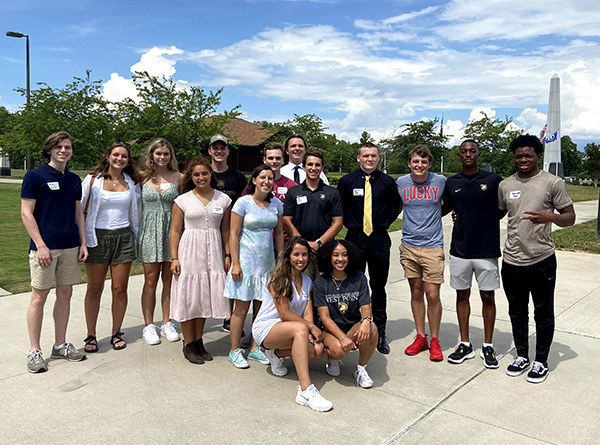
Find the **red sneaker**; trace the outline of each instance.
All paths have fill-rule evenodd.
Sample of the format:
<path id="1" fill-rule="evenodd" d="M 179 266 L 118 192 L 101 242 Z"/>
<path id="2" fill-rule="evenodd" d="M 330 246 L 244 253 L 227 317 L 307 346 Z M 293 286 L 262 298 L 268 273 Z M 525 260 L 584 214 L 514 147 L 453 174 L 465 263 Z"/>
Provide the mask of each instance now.
<path id="1" fill-rule="evenodd" d="M 430 360 L 433 361 L 441 361 L 443 360 L 443 356 L 441 348 L 437 337 L 432 337 L 430 347 Z"/>
<path id="2" fill-rule="evenodd" d="M 424 337 L 419 334 L 417 334 L 413 343 L 405 349 L 405 354 L 412 356 L 416 355 L 421 352 L 429 348 L 428 344 L 427 335 Z"/>

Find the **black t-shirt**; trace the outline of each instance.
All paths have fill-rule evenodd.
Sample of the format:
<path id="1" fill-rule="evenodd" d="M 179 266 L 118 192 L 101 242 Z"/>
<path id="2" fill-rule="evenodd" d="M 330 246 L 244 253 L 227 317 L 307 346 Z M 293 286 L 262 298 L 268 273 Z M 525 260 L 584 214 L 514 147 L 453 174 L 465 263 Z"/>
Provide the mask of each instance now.
<path id="1" fill-rule="evenodd" d="M 229 167 L 225 172 L 219 172 L 221 173 L 213 172 L 218 182 L 217 189 L 228 195 L 232 200 L 232 205 L 236 202 L 239 197 L 241 197 L 246 186 L 247 182 L 245 175 L 233 168 Z"/>
<path id="2" fill-rule="evenodd" d="M 457 257 L 469 259 L 486 258 L 500 258 L 500 231 L 498 197 L 498 187 L 503 178 L 495 173 L 479 170 L 474 176 L 465 176 L 462 172 L 448 178 L 443 196 L 444 207 L 448 206 L 456 212 L 457 218 L 453 227 L 450 254 Z"/>
<path id="3" fill-rule="evenodd" d="M 285 198 L 283 215 L 293 217 L 293 224 L 296 228 L 302 237 L 309 241 L 314 241 L 321 237 L 331 226 L 333 222 L 333 217 L 343 217 L 344 213 L 341 198 L 339 192 L 334 188 L 324 184 L 321 179 L 318 187 L 314 190 L 309 189 L 305 182 L 288 190 Z"/>
<path id="4" fill-rule="evenodd" d="M 338 291 L 330 275 L 326 275 L 319 276 L 313 283 L 313 298 L 315 308 L 326 306 L 329 308 L 330 317 L 342 331 L 346 332 L 355 324 L 361 320 L 361 314 L 360 307 L 364 305 L 370 304 L 370 296 L 368 284 L 364 273 L 357 271 L 342 281 Z"/>

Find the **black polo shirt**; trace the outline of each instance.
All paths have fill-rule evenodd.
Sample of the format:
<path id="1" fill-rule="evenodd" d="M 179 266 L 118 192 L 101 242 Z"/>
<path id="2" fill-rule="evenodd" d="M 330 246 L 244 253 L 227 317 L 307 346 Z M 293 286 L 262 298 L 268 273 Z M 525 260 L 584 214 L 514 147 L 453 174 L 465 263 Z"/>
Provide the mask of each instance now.
<path id="1" fill-rule="evenodd" d="M 500 229 L 498 199 L 498 187 L 503 178 L 495 173 L 479 170 L 475 175 L 466 176 L 461 172 L 447 179 L 446 186 L 443 194 L 444 208 L 452 208 L 456 213 L 457 218 L 453 226 L 450 254 L 454 256 L 467 259 L 488 258 L 500 258 Z"/>
<path id="2" fill-rule="evenodd" d="M 47 164 L 43 165 L 26 173 L 22 183 L 21 198 L 36 200 L 34 211 L 34 217 L 36 221 L 42 238 L 49 249 L 66 249 L 80 246 L 79 232 L 75 221 L 76 207 L 76 201 L 81 201 L 82 194 L 81 179 L 66 168 L 64 174 Z M 30 239 L 30 250 L 37 250 L 35 243 Z"/>
<path id="3" fill-rule="evenodd" d="M 333 221 L 333 217 L 339 217 L 344 215 L 341 197 L 338 191 L 334 188 L 324 184 L 321 179 L 318 186 L 313 192 L 306 184 L 306 181 L 288 190 L 285 198 L 283 215 L 293 217 L 293 223 L 303 238 L 309 241 L 315 241 L 321 237 L 331 226 Z"/>
<path id="4" fill-rule="evenodd" d="M 244 174 L 233 168 L 229 167 L 225 172 L 213 172 L 218 182 L 217 189 L 228 195 L 232 200 L 231 206 L 241 197 L 247 184 L 247 180 Z"/>
<path id="5" fill-rule="evenodd" d="M 372 215 L 374 232 L 386 232 L 389 227 L 398 217 L 400 205 L 400 198 L 395 181 L 392 177 L 376 169 L 372 172 L 370 180 L 372 195 Z M 341 195 L 344 211 L 344 224 L 349 231 L 363 233 L 364 199 L 364 192 L 366 173 L 360 168 L 340 178 L 337 189 Z"/>

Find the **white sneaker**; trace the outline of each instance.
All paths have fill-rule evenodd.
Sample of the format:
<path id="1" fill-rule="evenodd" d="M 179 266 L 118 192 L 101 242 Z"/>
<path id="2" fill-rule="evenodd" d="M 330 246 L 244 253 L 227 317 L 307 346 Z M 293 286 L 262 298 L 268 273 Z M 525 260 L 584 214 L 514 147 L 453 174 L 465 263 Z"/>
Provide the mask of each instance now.
<path id="1" fill-rule="evenodd" d="M 161 343 L 161 340 L 157 332 L 157 328 L 154 324 L 150 324 L 143 328 L 143 332 L 142 335 L 147 344 L 152 345 L 157 345 Z"/>
<path id="2" fill-rule="evenodd" d="M 368 374 L 366 370 L 366 368 L 358 368 L 357 366 L 357 369 L 354 374 L 355 378 L 356 385 L 361 387 L 364 388 L 371 388 L 373 385 L 373 381 Z"/>
<path id="3" fill-rule="evenodd" d="M 180 337 L 174 325 L 171 321 L 170 321 L 161 326 L 161 335 L 162 337 L 166 337 L 168 341 L 172 342 L 176 342 L 180 341 Z"/>
<path id="4" fill-rule="evenodd" d="M 288 374 L 288 369 L 283 365 L 284 359 L 277 356 L 274 349 L 265 349 L 264 353 L 271 365 L 271 371 L 275 376 L 282 377 Z"/>
<path id="5" fill-rule="evenodd" d="M 306 390 L 302 391 L 299 385 L 297 386 L 298 392 L 295 400 L 298 404 L 309 407 L 314 410 L 319 412 L 323 412 L 331 410 L 333 406 L 331 402 L 321 396 L 317 388 L 312 383 Z"/>
<path id="6" fill-rule="evenodd" d="M 329 359 L 328 360 L 326 364 L 326 370 L 328 374 L 334 377 L 335 377 L 339 376 L 341 372 L 339 366 L 343 364 L 341 360 L 337 360 Z"/>

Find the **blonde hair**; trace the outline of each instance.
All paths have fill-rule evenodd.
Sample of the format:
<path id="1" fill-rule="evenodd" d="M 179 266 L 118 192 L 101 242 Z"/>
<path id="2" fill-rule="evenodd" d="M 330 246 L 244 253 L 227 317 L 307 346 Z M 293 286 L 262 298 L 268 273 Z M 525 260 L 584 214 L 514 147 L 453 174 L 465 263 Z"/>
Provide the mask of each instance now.
<path id="1" fill-rule="evenodd" d="M 167 167 L 169 171 L 176 172 L 178 171 L 177 162 L 172 145 L 164 138 L 156 138 L 147 147 L 143 162 L 143 169 L 140 174 L 142 184 L 148 181 L 155 175 L 156 167 L 153 158 L 154 153 L 158 148 L 167 147 L 170 154 L 170 159 Z"/>

